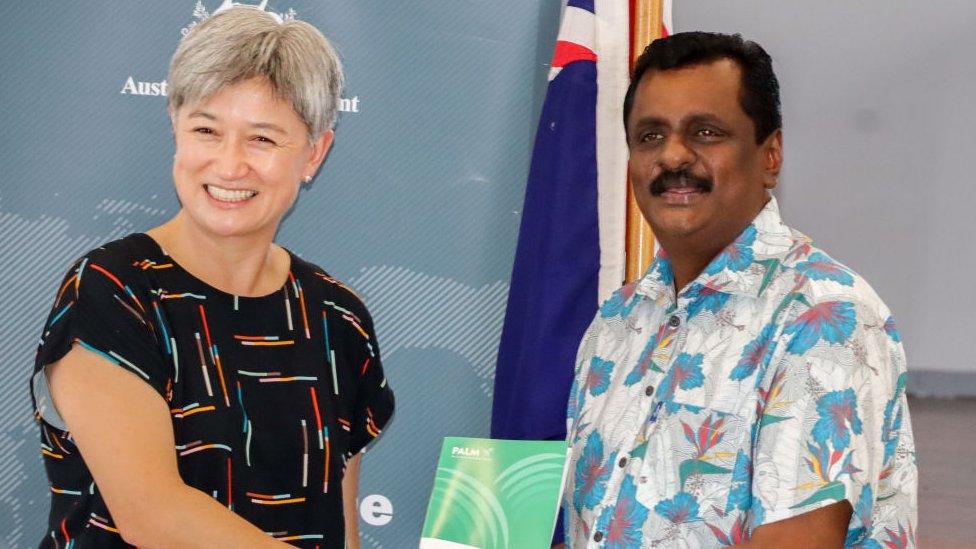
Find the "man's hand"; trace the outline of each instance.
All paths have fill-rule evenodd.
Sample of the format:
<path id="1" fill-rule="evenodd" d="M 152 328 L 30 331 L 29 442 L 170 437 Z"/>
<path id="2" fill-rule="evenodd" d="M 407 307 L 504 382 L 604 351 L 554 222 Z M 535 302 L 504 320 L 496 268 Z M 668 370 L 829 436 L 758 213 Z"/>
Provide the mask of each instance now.
<path id="1" fill-rule="evenodd" d="M 793 549 L 816 549 L 843 548 L 852 511 L 850 503 L 846 500 L 788 519 L 763 525 L 755 529 L 749 542 L 735 546 L 744 549 L 757 549 L 789 547 Z"/>

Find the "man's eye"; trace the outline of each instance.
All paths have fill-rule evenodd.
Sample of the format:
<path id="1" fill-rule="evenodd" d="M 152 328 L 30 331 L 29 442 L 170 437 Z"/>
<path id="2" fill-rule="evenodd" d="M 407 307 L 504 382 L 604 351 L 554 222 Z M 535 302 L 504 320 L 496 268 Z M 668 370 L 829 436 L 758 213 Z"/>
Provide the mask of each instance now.
<path id="1" fill-rule="evenodd" d="M 640 135 L 639 141 L 643 143 L 650 143 L 658 141 L 664 137 L 658 133 L 645 133 Z"/>
<path id="2" fill-rule="evenodd" d="M 705 138 L 714 138 L 721 137 L 723 134 L 717 130 L 710 128 L 702 128 L 696 131 L 697 136 Z"/>

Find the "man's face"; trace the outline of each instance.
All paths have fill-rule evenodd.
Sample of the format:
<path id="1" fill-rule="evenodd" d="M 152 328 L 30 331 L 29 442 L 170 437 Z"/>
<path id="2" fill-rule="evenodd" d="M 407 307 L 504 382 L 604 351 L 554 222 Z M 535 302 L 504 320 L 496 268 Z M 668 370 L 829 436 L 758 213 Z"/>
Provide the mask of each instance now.
<path id="1" fill-rule="evenodd" d="M 752 220 L 768 199 L 767 190 L 775 186 L 781 162 L 781 133 L 777 130 L 762 143 L 756 144 L 754 124 L 739 104 L 741 71 L 733 60 L 722 59 L 678 69 L 645 73 L 637 88 L 628 122 L 629 168 L 636 199 L 643 215 L 663 245 L 686 245 L 699 249 L 723 247 L 732 241 Z"/>

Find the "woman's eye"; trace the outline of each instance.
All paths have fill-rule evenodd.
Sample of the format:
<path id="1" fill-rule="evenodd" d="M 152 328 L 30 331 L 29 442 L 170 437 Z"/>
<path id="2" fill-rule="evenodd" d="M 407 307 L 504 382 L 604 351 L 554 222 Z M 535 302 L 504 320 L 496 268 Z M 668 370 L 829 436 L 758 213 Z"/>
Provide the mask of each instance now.
<path id="1" fill-rule="evenodd" d="M 205 127 L 196 127 L 198 128 L 194 128 L 193 132 L 198 133 L 202 135 L 212 135 L 216 132 L 211 128 Z"/>
<path id="2" fill-rule="evenodd" d="M 254 140 L 260 143 L 264 143 L 272 145 L 276 145 L 275 141 L 264 136 L 256 136 L 255 135 Z"/>

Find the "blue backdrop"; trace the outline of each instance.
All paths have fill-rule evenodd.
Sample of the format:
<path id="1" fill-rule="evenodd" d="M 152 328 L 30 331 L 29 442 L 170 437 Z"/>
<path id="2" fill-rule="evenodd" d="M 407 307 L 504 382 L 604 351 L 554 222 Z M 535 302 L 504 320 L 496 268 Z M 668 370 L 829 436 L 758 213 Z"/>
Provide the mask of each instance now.
<path id="1" fill-rule="evenodd" d="M 560 0 L 530 0 L 389 2 L 382 0 L 271 0 L 268 10 L 294 14 L 320 28 L 336 45 L 346 65 L 348 82 L 335 145 L 319 176 L 302 194 L 281 229 L 278 241 L 346 281 L 363 296 L 375 318 L 387 374 L 397 394 L 398 413 L 378 445 L 365 459 L 361 495 L 367 501 L 362 530 L 363 547 L 416 547 L 441 438 L 446 435 L 487 436 L 489 424 L 492 380 L 532 144 L 560 10 Z M 5 4 L 0 34 L 0 308 L 0 547 L 34 547 L 44 533 L 49 492 L 42 468 L 27 390 L 36 341 L 59 278 L 72 259 L 100 243 L 162 223 L 178 210 L 171 180 L 172 141 L 162 91 L 168 63 L 182 32 L 220 4 L 219 0 L 180 0 L 125 2 L 58 2 L 47 0 Z"/>

